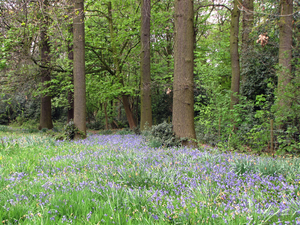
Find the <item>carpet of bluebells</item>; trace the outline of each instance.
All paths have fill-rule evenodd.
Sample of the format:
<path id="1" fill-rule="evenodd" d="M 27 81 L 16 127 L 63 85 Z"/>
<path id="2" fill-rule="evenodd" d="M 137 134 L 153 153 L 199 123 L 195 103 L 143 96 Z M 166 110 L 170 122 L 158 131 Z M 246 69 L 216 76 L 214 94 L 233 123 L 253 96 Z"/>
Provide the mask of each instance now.
<path id="1" fill-rule="evenodd" d="M 299 173 L 300 161 L 296 159 L 263 159 L 255 156 L 233 153 L 223 153 L 213 149 L 165 148 L 150 148 L 144 136 L 128 135 L 90 135 L 87 139 L 78 141 L 57 141 L 41 136 L 22 136 L 15 138 L 1 135 L 0 140 L 0 218 L 3 224 L 300 224 L 300 178 Z"/>

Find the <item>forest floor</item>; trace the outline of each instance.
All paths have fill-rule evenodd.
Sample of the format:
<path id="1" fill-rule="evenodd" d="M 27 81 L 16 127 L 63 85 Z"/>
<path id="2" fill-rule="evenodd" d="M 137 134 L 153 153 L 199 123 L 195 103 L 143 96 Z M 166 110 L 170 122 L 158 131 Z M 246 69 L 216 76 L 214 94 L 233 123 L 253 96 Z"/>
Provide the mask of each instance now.
<path id="1" fill-rule="evenodd" d="M 139 224 L 283 224 L 300 224 L 300 159 L 277 157 L 273 158 L 219 151 L 206 146 L 198 149 L 182 148 L 151 148 L 143 136 L 131 134 L 119 134 L 101 135 L 89 133 L 87 139 L 76 141 L 57 141 L 42 133 L 25 133 L 21 130 L 12 132 L 0 127 L 0 206 L 0 218 L 3 224 Z"/>

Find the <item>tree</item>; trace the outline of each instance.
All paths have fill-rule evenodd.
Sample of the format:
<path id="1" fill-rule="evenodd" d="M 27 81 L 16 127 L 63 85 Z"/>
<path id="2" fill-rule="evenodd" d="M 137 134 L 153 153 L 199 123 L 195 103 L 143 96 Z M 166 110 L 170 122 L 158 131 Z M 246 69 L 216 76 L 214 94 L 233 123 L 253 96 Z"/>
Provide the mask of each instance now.
<path id="1" fill-rule="evenodd" d="M 175 135 L 181 138 L 189 138 L 196 139 L 194 123 L 194 83 L 193 78 L 194 60 L 194 56 L 193 52 L 194 48 L 194 17 L 193 0 L 175 0 L 175 36 L 174 59 L 174 71 L 173 94 L 173 117 L 172 122 Z M 186 140 L 183 144 L 187 144 Z"/>
<path id="2" fill-rule="evenodd" d="M 151 0 L 141 0 L 142 4 L 141 11 L 141 85 L 141 114 L 140 129 L 143 131 L 146 123 L 150 128 L 152 125 L 152 118 L 151 95 L 151 82 L 150 59 L 150 26 L 151 4 Z"/>
<path id="3" fill-rule="evenodd" d="M 74 138 L 86 137 L 86 95 L 85 72 L 85 43 L 84 20 L 84 0 L 75 0 L 75 7 L 74 5 L 75 14 L 73 20 L 73 29 L 74 35 L 73 39 L 74 59 L 73 69 L 74 83 L 74 122 L 76 127 L 83 133 L 82 135 L 78 134 Z"/>
<path id="4" fill-rule="evenodd" d="M 280 16 L 279 35 L 279 65 L 280 69 L 278 75 L 278 90 L 279 106 L 282 110 L 286 110 L 290 104 L 284 96 L 286 87 L 288 86 L 291 81 L 292 77 L 291 70 L 292 72 L 292 62 L 291 64 L 292 56 L 292 39 L 293 31 L 292 27 L 293 19 L 293 0 L 280 0 L 280 10 L 281 18 Z"/>
<path id="5" fill-rule="evenodd" d="M 108 3 L 108 18 L 110 33 L 111 37 L 111 41 L 113 57 L 115 74 L 117 80 L 123 87 L 124 85 L 124 81 L 121 73 L 122 71 L 120 59 L 118 54 L 117 53 L 117 49 L 114 31 L 113 17 L 112 12 L 112 4 L 110 0 Z M 125 111 L 129 125 L 131 129 L 135 127 L 136 127 L 136 122 L 134 117 L 133 112 L 130 106 L 129 99 L 129 95 L 123 91 L 122 96 L 122 100 Z"/>
<path id="6" fill-rule="evenodd" d="M 72 39 L 73 41 L 73 25 L 70 21 L 67 27 L 69 38 L 68 37 L 67 43 L 68 59 L 69 67 L 72 68 L 73 66 L 73 61 L 74 57 L 73 46 Z M 68 104 L 67 122 L 69 122 L 74 119 L 74 91 L 69 89 L 67 99 L 68 97 Z M 68 7 L 68 14 L 72 14 L 73 7 L 72 0 L 68 0 L 68 5 L 71 7 Z M 74 81 L 73 72 L 74 71 L 70 72 L 69 76 L 71 80 L 71 84 L 74 85 Z"/>
<path id="7" fill-rule="evenodd" d="M 232 71 L 231 90 L 232 94 L 231 95 L 231 102 L 230 106 L 232 109 L 234 105 L 238 103 L 238 99 L 237 95 L 239 94 L 240 82 L 240 69 L 239 58 L 238 45 L 239 25 L 239 21 L 240 11 L 238 7 L 239 2 L 238 0 L 234 0 L 233 3 L 234 3 L 234 7 L 231 13 L 231 19 L 230 40 L 230 47 L 231 63 Z"/>
<path id="8" fill-rule="evenodd" d="M 242 63 L 241 61 L 242 71 L 242 80 L 243 84 L 245 83 L 247 79 L 250 76 L 249 71 L 247 74 L 246 67 L 247 61 L 249 57 L 249 55 L 247 58 L 247 54 L 252 51 L 253 51 L 253 40 L 250 36 L 250 34 L 253 28 L 254 16 L 254 12 L 253 0 L 245 0 L 243 1 L 242 12 L 243 17 L 242 22 L 242 40 L 241 53 L 242 51 L 241 57 Z"/>
<path id="9" fill-rule="evenodd" d="M 69 105 L 68 106 L 68 111 L 67 120 L 69 123 L 69 121 L 74 119 L 74 91 L 70 90 L 68 92 L 68 101 Z M 72 63 L 74 58 L 73 46 L 70 41 L 69 43 L 68 41 L 68 58 L 70 61 L 70 67 Z M 70 80 L 71 78 L 71 82 L 74 86 L 74 83 L 73 72 L 69 74 Z M 69 29 L 70 34 L 73 33 L 73 26 L 71 25 L 70 24 Z"/>
<path id="10" fill-rule="evenodd" d="M 50 64 L 50 48 L 48 32 L 49 20 L 49 18 L 47 14 L 48 0 L 45 0 L 42 4 L 43 13 L 41 17 L 40 33 L 40 37 L 41 45 L 40 43 L 41 63 L 41 81 L 45 89 L 49 87 L 49 83 L 51 80 L 51 72 L 49 64 Z M 41 98 L 41 107 L 40 122 L 39 129 L 45 128 L 52 129 L 53 125 L 51 115 L 51 96 L 48 95 L 50 94 L 44 94 Z"/>

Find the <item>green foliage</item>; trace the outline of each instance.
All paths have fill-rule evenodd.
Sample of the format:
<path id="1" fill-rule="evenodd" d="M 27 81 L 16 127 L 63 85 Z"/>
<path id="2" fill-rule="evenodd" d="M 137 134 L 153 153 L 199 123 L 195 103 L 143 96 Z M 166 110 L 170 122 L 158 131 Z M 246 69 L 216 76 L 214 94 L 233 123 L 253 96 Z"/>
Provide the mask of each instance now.
<path id="1" fill-rule="evenodd" d="M 243 67 L 241 71 L 241 75 L 242 79 L 241 85 L 242 95 L 247 97 L 248 100 L 256 101 L 256 96 L 260 95 L 264 95 L 267 101 L 274 102 L 274 91 L 277 84 L 276 65 L 278 62 L 278 43 L 274 43 L 267 45 L 263 48 L 259 46 L 256 46 L 252 49 L 248 49 L 246 55 L 242 55 L 243 59 Z M 274 39 L 275 37 L 271 35 L 279 35 L 277 34 L 269 34 L 269 38 Z"/>
<path id="2" fill-rule="evenodd" d="M 77 132 L 79 132 L 78 128 L 75 125 L 73 120 L 70 120 L 69 123 L 67 123 L 64 127 L 63 132 L 64 130 L 64 134 L 69 140 L 73 140 Z"/>
<path id="3" fill-rule="evenodd" d="M 144 126 L 144 129 L 138 133 L 136 134 L 140 134 L 144 136 L 145 137 L 149 137 L 151 134 L 151 127 L 149 125 L 148 121 L 147 121 Z"/>
<path id="4" fill-rule="evenodd" d="M 284 90 L 284 94 L 277 94 L 277 98 L 275 103 L 272 107 L 276 120 L 275 119 L 277 130 L 276 135 L 277 137 L 278 147 L 282 152 L 295 153 L 300 153 L 300 113 L 299 115 L 300 109 L 300 67 L 297 65 L 294 66 L 295 71 L 294 76 L 290 84 L 286 85 Z M 282 107 L 280 102 L 285 102 Z"/>
<path id="5" fill-rule="evenodd" d="M 41 132 L 36 128 L 27 128 L 29 129 L 24 129 L 25 134 L 26 133 L 31 133 L 29 134 Z"/>
<path id="6" fill-rule="evenodd" d="M 8 132 L 8 130 L 9 130 L 7 126 L 0 125 L 0 131 L 3 132 Z"/>
<path id="7" fill-rule="evenodd" d="M 113 134 L 113 131 L 109 129 L 105 130 L 103 130 L 99 131 L 99 134 L 102 135 L 108 135 Z"/>
<path id="8" fill-rule="evenodd" d="M 105 125 L 104 125 L 103 121 L 101 121 L 95 120 L 97 121 L 93 121 L 91 122 L 86 124 L 86 127 L 89 129 L 95 130 L 99 130 L 103 129 Z"/>
<path id="9" fill-rule="evenodd" d="M 235 161 L 232 165 L 234 172 L 239 175 L 242 175 L 246 173 L 254 173 L 256 172 L 255 163 L 247 158 L 242 157 L 242 158 L 235 160 Z"/>
<path id="10" fill-rule="evenodd" d="M 47 128 L 43 128 L 40 130 L 42 133 L 46 133 L 49 129 Z"/>
<path id="11" fill-rule="evenodd" d="M 123 135 L 134 134 L 134 131 L 128 128 L 124 128 L 120 130 L 119 130 L 114 134 L 118 135 Z"/>
<path id="12" fill-rule="evenodd" d="M 133 133 L 137 135 L 141 135 L 141 132 L 139 124 L 138 126 L 137 126 L 132 129 Z M 146 121 L 146 126 L 148 124 Z"/>
<path id="13" fill-rule="evenodd" d="M 163 144 L 162 140 L 159 138 L 151 138 L 149 141 L 148 145 L 150 146 L 148 147 L 157 148 L 158 148 L 162 146 Z"/>
<path id="14" fill-rule="evenodd" d="M 168 123 L 164 121 L 163 123 L 156 125 L 152 126 L 151 131 L 151 135 L 149 139 L 149 145 L 152 147 L 157 147 L 161 146 L 170 147 L 179 146 L 182 144 L 181 143 L 180 139 L 176 137 L 173 131 L 173 125 Z"/>
<path id="15" fill-rule="evenodd" d="M 249 156 L 247 157 L 243 156 L 239 157 L 239 155 L 232 163 L 232 167 L 234 172 L 239 175 L 242 175 L 246 173 L 255 173 L 259 174 L 263 176 L 282 176 L 291 181 L 297 179 L 300 171 L 299 166 L 299 159 L 295 158 L 284 158 L 280 157 L 276 158 L 262 157 Z"/>
<path id="16" fill-rule="evenodd" d="M 71 140 L 69 136 L 67 136 L 67 132 L 58 132 L 57 130 L 53 129 L 48 129 L 44 134 L 47 136 L 56 140 Z"/>
<path id="17" fill-rule="evenodd" d="M 157 91 L 153 92 L 156 93 L 152 95 L 152 110 L 156 124 L 159 124 L 164 122 L 165 121 L 170 120 L 171 117 L 172 119 L 172 112 L 173 96 L 172 92 L 168 94 L 166 94 L 166 89 L 160 90 L 162 89 L 157 88 Z"/>

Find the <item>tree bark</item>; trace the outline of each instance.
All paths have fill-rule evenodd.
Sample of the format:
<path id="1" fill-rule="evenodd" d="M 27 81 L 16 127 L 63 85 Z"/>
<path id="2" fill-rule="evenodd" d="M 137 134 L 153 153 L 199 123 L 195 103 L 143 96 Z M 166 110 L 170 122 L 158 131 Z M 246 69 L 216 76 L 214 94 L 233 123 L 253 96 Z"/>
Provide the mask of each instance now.
<path id="1" fill-rule="evenodd" d="M 84 21 L 84 0 L 75 0 L 75 13 L 73 21 L 73 28 L 74 40 L 73 38 L 74 54 L 73 74 L 74 76 L 74 121 L 75 125 L 82 133 L 75 136 L 76 139 L 81 138 L 86 138 L 86 95 L 85 72 L 85 44 Z"/>
<path id="2" fill-rule="evenodd" d="M 247 59 L 249 58 L 248 53 L 252 51 L 254 46 L 253 41 L 250 36 L 250 34 L 253 28 L 254 16 L 253 10 L 254 12 L 253 0 L 244 0 L 243 3 L 243 10 L 242 29 L 243 29 L 242 34 L 242 46 L 241 53 L 242 51 L 241 57 L 242 63 L 241 61 L 242 67 L 241 69 L 243 73 L 242 80 L 242 84 L 246 83 L 248 78 L 250 74 L 246 72 L 244 68 L 246 67 Z M 243 94 L 243 89 L 242 92 Z"/>
<path id="3" fill-rule="evenodd" d="M 127 95 L 122 95 L 123 104 L 125 111 L 126 115 L 129 125 L 129 126 L 132 130 L 135 126 L 136 128 L 136 124 L 132 110 L 131 111 L 129 100 Z"/>
<path id="4" fill-rule="evenodd" d="M 74 92 L 70 90 L 68 92 L 68 103 L 69 103 L 68 107 L 67 118 L 67 122 L 70 122 L 70 120 L 74 120 Z M 73 45 L 71 42 L 68 42 L 68 57 L 70 65 L 71 69 L 72 67 L 74 58 Z M 69 34 L 72 35 L 73 35 L 73 26 L 71 25 L 69 25 Z M 74 79 L 73 74 L 72 72 L 69 76 L 71 80 L 71 82 L 74 86 Z"/>
<path id="5" fill-rule="evenodd" d="M 49 67 L 50 61 L 50 47 L 48 33 L 49 20 L 48 16 L 46 12 L 49 5 L 47 0 L 43 1 L 43 7 L 44 15 L 42 15 L 42 20 L 40 28 L 40 32 L 41 44 L 40 46 L 41 50 L 41 63 L 43 67 L 41 68 L 41 81 L 45 89 L 49 88 L 49 84 L 44 84 L 47 82 L 51 81 L 51 72 L 49 69 L 43 68 L 45 67 Z M 50 129 L 54 128 L 53 127 L 52 119 L 51 114 L 51 98 L 52 97 L 47 94 L 41 97 L 41 107 L 40 122 L 39 129 L 45 128 Z"/>
<path id="6" fill-rule="evenodd" d="M 193 0 L 175 0 L 175 37 L 174 60 L 174 81 L 173 86 L 174 90 L 173 95 L 173 127 L 175 135 L 181 138 L 189 138 L 196 139 L 194 123 L 194 90 L 193 92 L 194 84 L 193 78 L 194 60 L 194 56 L 193 52 L 194 46 L 194 26 L 193 22 L 194 18 Z M 186 141 L 182 144 L 188 144 Z"/>
<path id="7" fill-rule="evenodd" d="M 107 131 L 109 129 L 108 124 L 108 119 L 107 106 L 107 102 L 106 102 L 103 104 L 105 116 L 105 125 Z"/>
<path id="8" fill-rule="evenodd" d="M 281 0 L 280 3 L 281 16 L 280 19 L 280 23 L 279 30 L 280 28 L 279 59 L 279 63 L 280 69 L 278 77 L 278 96 L 280 99 L 279 103 L 281 107 L 289 107 L 288 103 L 284 97 L 285 91 L 285 87 L 290 83 L 292 78 L 291 76 L 292 64 L 291 66 L 292 54 L 292 33 L 293 35 L 292 25 L 293 15 L 292 17 L 293 9 L 293 0 Z"/>
<path id="9" fill-rule="evenodd" d="M 141 113 L 140 130 L 144 130 L 146 123 L 150 128 L 152 125 L 152 118 L 151 95 L 151 82 L 150 59 L 150 26 L 151 4 L 151 0 L 141 0 L 142 4 L 141 11 Z"/>
<path id="10" fill-rule="evenodd" d="M 240 11 L 238 8 L 238 0 L 234 0 L 234 8 L 231 13 L 231 19 L 230 40 L 230 45 L 231 65 L 232 70 L 231 91 L 231 101 L 230 108 L 232 109 L 234 105 L 238 103 L 239 101 L 238 97 L 236 96 L 239 94 L 240 82 L 240 69 L 239 58 L 238 45 L 239 25 L 239 21 Z"/>

